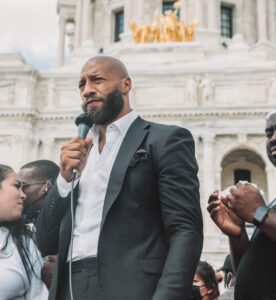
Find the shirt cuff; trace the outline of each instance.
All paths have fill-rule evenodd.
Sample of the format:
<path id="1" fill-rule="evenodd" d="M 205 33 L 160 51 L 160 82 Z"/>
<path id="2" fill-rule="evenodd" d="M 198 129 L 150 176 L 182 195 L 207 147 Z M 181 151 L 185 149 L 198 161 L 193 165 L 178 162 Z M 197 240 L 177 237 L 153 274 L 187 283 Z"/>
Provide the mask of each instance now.
<path id="1" fill-rule="evenodd" d="M 64 198 L 68 196 L 68 195 L 71 191 L 72 182 L 67 182 L 62 176 L 60 173 L 57 178 L 57 186 L 58 192 L 60 197 Z M 74 188 L 75 188 L 79 181 L 79 178 L 74 181 Z"/>

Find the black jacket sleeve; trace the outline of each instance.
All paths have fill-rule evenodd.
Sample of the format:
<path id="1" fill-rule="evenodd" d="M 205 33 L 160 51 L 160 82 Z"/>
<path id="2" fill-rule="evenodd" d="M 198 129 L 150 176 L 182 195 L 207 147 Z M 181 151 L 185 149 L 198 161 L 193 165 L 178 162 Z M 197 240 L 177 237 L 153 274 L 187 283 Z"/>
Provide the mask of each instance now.
<path id="1" fill-rule="evenodd" d="M 36 224 L 37 233 L 36 237 L 37 241 L 37 245 L 43 256 L 50 255 L 54 255 L 58 253 L 59 239 L 60 229 L 61 223 L 66 213 L 70 208 L 70 197 L 71 193 L 65 198 L 60 197 L 58 191 L 56 183 L 47 196 L 45 200 L 44 205 L 38 218 Z M 76 200 L 78 187 L 76 187 L 74 191 L 74 197 Z"/>
<path id="2" fill-rule="evenodd" d="M 158 160 L 158 185 L 159 195 L 162 217 L 164 223 L 166 238 L 169 244 L 169 249 L 165 264 L 152 300 L 178 300 L 189 299 L 191 289 L 194 275 L 201 254 L 203 242 L 203 228 L 202 215 L 200 205 L 199 188 L 199 184 L 197 176 L 198 168 L 197 163 L 195 158 L 194 143 L 192 136 L 188 130 L 175 126 L 173 131 L 163 139 L 163 144 L 159 147 Z"/>

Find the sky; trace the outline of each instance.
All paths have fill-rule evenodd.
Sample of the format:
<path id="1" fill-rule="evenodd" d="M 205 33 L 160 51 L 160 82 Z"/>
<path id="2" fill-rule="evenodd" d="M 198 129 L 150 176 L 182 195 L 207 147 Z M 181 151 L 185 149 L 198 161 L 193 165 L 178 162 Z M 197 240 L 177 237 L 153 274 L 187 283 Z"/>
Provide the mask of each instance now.
<path id="1" fill-rule="evenodd" d="M 58 35 L 58 29 L 57 0 L 0 0 L 0 53 L 15 52 L 20 52 L 28 63 L 41 71 L 45 71 L 50 68 L 56 66 L 57 57 Z"/>

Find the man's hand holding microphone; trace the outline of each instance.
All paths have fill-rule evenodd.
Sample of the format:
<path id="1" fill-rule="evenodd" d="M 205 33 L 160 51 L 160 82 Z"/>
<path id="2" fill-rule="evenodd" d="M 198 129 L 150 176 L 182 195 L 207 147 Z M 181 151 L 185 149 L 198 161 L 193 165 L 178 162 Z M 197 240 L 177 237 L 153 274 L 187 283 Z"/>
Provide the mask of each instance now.
<path id="1" fill-rule="evenodd" d="M 73 138 L 61 148 L 60 162 L 61 172 L 62 177 L 68 182 L 71 182 L 75 175 L 80 176 L 86 164 L 87 159 L 90 148 L 92 144 L 92 138 L 87 136 L 89 130 L 93 124 L 93 120 L 90 114 L 86 113 L 82 113 L 79 117 L 78 116 L 75 122 L 78 127 L 78 136 Z"/>

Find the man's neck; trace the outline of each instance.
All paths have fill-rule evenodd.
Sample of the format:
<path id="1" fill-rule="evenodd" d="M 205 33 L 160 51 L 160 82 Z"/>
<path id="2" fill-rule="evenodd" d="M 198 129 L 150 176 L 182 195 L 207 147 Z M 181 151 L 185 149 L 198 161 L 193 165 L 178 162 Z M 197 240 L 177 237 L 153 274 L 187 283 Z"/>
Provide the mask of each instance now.
<path id="1" fill-rule="evenodd" d="M 98 125 L 99 131 L 99 152 L 101 153 L 104 146 L 106 142 L 106 130 L 108 126 L 109 125 L 113 123 L 126 115 L 132 111 L 132 109 L 128 108 L 127 110 L 122 112 L 113 120 L 112 121 L 102 125 Z"/>

